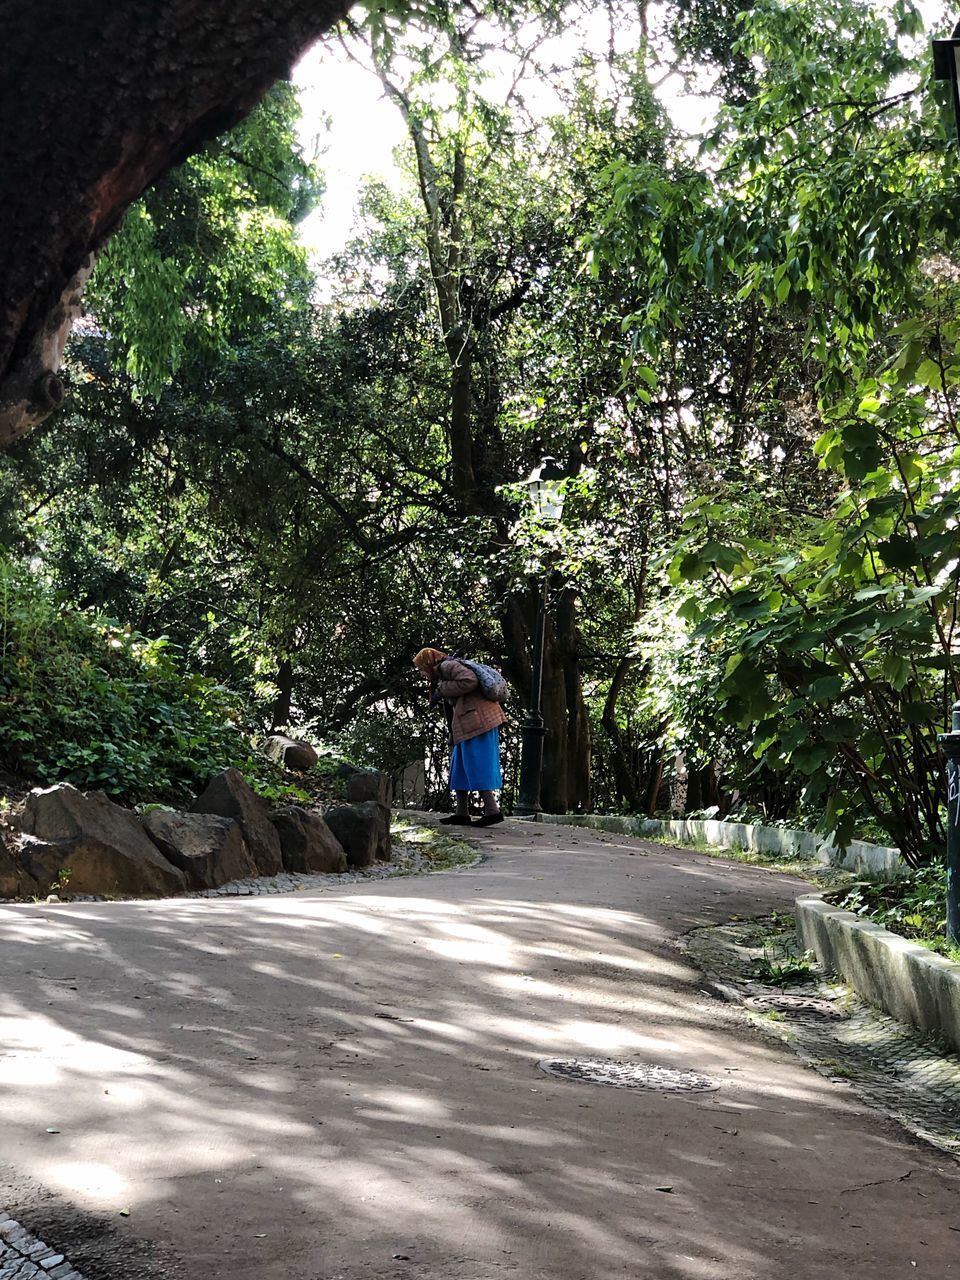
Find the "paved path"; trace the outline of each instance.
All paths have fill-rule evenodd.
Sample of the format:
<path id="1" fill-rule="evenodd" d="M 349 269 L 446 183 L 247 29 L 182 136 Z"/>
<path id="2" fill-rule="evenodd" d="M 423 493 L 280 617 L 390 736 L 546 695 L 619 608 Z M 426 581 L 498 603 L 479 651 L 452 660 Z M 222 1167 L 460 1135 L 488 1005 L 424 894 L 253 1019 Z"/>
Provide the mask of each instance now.
<path id="1" fill-rule="evenodd" d="M 817 1280 L 838 1277 L 960 1277 L 960 1177 L 952 1159 L 920 1145 L 747 1025 L 738 1012 L 705 995 L 673 939 L 694 926 L 787 907 L 800 883 L 756 869 L 586 831 L 508 823 L 479 838 L 490 860 L 469 871 L 280 898 L 0 907 L 0 1159 L 23 1181 L 116 1222 L 118 1234 L 144 1241 L 188 1280 L 489 1280 L 512 1277 L 524 1280 Z M 627 1056 L 708 1073 L 722 1082 L 715 1094 L 662 1095 L 554 1080 L 537 1070 L 538 1059 L 559 1055 Z"/>

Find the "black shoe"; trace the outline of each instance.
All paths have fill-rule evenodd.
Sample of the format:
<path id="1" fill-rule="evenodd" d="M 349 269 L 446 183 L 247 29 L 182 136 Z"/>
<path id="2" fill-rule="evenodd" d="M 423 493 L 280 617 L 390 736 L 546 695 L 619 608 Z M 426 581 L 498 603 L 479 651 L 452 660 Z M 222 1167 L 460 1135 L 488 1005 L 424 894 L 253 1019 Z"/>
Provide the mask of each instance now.
<path id="1" fill-rule="evenodd" d="M 471 819 L 468 815 L 452 814 L 439 819 L 441 825 L 450 825 L 467 826 L 472 825 Z"/>
<path id="2" fill-rule="evenodd" d="M 481 817 L 475 824 L 479 827 L 488 827 L 502 822 L 504 819 L 502 812 L 492 814 L 487 814 Z"/>

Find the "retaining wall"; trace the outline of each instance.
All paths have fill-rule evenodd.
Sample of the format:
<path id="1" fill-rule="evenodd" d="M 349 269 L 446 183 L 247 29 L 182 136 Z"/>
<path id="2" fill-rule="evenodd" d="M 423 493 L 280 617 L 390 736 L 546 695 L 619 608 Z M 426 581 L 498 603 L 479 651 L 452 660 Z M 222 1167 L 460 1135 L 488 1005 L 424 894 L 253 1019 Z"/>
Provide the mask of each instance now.
<path id="1" fill-rule="evenodd" d="M 840 975 L 864 998 L 891 1015 L 924 1031 L 941 1033 L 960 1051 L 960 965 L 854 914 L 829 905 L 818 895 L 806 895 L 795 901 L 798 938 L 803 948 L 814 952 L 825 968 Z"/>
<path id="2" fill-rule="evenodd" d="M 818 860 L 825 865 L 835 865 L 854 871 L 893 878 L 903 873 L 904 867 L 897 849 L 853 840 L 843 854 L 822 836 L 803 831 L 715 820 L 687 819 L 663 820 L 637 816 L 597 815 L 563 815 L 541 814 L 538 819 L 549 824 L 582 826 L 622 834 L 673 840 L 678 844 L 703 844 L 721 849 L 756 851 Z"/>

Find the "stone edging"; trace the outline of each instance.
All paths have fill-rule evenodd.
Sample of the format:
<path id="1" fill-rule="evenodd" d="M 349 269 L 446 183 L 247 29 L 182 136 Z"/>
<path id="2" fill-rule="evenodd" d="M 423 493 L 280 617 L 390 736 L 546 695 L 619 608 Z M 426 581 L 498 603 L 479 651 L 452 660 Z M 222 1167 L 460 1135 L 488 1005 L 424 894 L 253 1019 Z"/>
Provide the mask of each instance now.
<path id="1" fill-rule="evenodd" d="M 804 949 L 813 951 L 824 968 L 841 975 L 863 998 L 898 1019 L 927 1032 L 942 1034 L 960 1052 L 960 965 L 852 913 L 838 909 L 818 895 L 806 895 L 795 900 L 798 938 Z"/>
<path id="2" fill-rule="evenodd" d="M 701 843 L 721 849 L 756 851 L 809 859 L 855 871 L 890 877 L 900 875 L 904 869 L 898 850 L 853 839 L 842 855 L 833 845 L 818 834 L 791 829 L 700 819 L 662 820 L 638 816 L 557 814 L 539 814 L 539 820 L 550 824 L 582 826 L 597 830 L 641 837 L 672 838 L 679 844 Z"/>
<path id="3" fill-rule="evenodd" d="M 64 1255 L 41 1241 L 20 1225 L 16 1220 L 6 1217 L 0 1208 L 0 1275 L 11 1280 L 84 1280 Z"/>

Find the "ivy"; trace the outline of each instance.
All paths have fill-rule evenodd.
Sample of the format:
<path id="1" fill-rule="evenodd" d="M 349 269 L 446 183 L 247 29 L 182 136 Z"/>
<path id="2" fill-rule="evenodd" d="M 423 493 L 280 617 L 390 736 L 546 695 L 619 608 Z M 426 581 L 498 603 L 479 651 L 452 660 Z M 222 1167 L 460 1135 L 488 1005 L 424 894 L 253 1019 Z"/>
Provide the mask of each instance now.
<path id="1" fill-rule="evenodd" d="M 70 782 L 81 789 L 97 789 L 124 801 L 190 801 L 216 771 L 229 766 L 239 767 L 254 780 L 266 780 L 270 767 L 258 761 L 240 729 L 243 719 L 237 697 L 212 679 L 181 670 L 164 639 L 150 640 L 101 616 L 74 611 L 59 605 L 30 573 L 4 558 L 0 561 L 0 763 L 7 769 L 43 783 Z"/>

